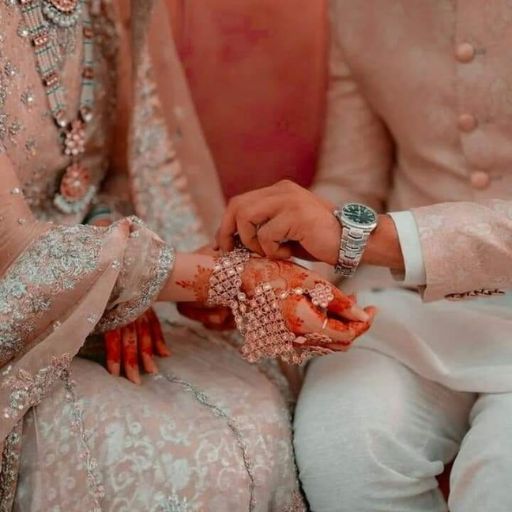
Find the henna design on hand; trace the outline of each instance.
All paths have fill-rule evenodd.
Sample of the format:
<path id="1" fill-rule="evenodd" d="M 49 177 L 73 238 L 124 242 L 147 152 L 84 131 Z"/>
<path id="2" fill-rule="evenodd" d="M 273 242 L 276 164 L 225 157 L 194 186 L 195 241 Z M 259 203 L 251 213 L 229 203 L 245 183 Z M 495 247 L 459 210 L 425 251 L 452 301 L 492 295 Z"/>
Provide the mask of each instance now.
<path id="1" fill-rule="evenodd" d="M 212 269 L 205 267 L 201 265 L 197 265 L 195 274 L 192 280 L 180 280 L 176 282 L 177 285 L 185 289 L 192 291 L 194 295 L 197 302 L 206 302 L 208 297 L 209 283 L 210 278 L 212 273 Z"/>

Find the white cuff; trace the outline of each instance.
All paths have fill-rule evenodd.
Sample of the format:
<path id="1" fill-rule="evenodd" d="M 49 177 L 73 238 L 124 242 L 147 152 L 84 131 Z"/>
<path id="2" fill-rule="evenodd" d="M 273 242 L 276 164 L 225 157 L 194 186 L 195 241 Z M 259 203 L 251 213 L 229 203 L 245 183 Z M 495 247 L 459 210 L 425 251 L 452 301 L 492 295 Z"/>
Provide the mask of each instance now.
<path id="1" fill-rule="evenodd" d="M 394 222 L 397 231 L 405 265 L 405 274 L 392 271 L 393 277 L 406 286 L 421 286 L 426 284 L 426 274 L 418 228 L 412 212 L 408 211 L 389 213 Z"/>

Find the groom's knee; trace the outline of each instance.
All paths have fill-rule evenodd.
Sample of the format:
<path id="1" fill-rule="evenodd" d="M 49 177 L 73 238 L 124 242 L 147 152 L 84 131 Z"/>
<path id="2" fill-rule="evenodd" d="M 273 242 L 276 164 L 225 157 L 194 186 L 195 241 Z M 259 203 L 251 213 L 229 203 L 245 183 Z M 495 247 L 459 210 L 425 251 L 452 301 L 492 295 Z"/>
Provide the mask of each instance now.
<path id="1" fill-rule="evenodd" d="M 378 473 L 381 479 L 385 480 L 386 469 L 381 458 L 385 460 L 387 429 L 378 419 L 380 406 L 373 403 L 372 390 L 361 381 L 354 386 L 349 374 L 346 380 L 342 377 L 345 368 L 338 368 L 338 363 L 344 366 L 343 362 L 325 359 L 315 362 L 310 368 L 296 411 L 294 443 L 301 482 L 314 512 L 364 511 L 372 499 L 370 494 L 375 493 L 375 477 Z M 336 369 L 338 378 L 333 381 L 333 373 Z M 372 428 L 381 429 L 382 437 Z M 388 470 L 395 471 L 395 467 Z"/>
<path id="2" fill-rule="evenodd" d="M 393 361 L 380 355 L 363 350 L 318 359 L 311 365 L 297 406 L 295 418 L 295 448 L 300 478 L 313 512 L 366 512 L 370 510 L 397 510 L 396 505 L 408 507 L 413 510 L 441 510 L 431 505 L 437 501 L 435 474 L 442 471 L 442 463 L 429 461 L 410 434 L 410 423 L 418 423 L 407 406 L 415 394 L 411 389 L 410 372 Z M 421 503 L 420 495 L 424 495 L 423 509 Z"/>

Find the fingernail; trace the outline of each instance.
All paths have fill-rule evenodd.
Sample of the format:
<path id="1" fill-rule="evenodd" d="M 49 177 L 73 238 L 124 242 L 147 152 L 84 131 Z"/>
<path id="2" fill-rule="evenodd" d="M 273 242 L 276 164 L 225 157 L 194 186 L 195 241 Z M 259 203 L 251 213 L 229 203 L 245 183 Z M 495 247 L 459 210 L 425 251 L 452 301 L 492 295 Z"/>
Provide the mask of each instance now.
<path id="1" fill-rule="evenodd" d="M 145 355 L 142 357 L 144 365 L 146 372 L 150 374 L 154 374 L 158 373 L 158 369 L 156 365 L 151 356 Z"/>
<path id="2" fill-rule="evenodd" d="M 370 320 L 370 315 L 367 313 L 363 311 L 360 315 L 361 321 L 366 322 Z"/>
<path id="3" fill-rule="evenodd" d="M 357 307 L 352 307 L 350 311 L 354 318 L 362 322 L 368 322 L 370 319 L 370 315 L 365 311 Z"/>
<path id="4" fill-rule="evenodd" d="M 170 349 L 166 347 L 162 347 L 161 352 L 161 357 L 169 357 L 173 354 L 172 353 Z"/>
<path id="5" fill-rule="evenodd" d="M 139 371 L 134 368 L 128 368 L 130 367 L 126 368 L 126 375 L 129 380 L 138 385 L 141 384 L 141 380 L 140 376 Z"/>
<path id="6" fill-rule="evenodd" d="M 120 374 L 120 363 L 118 363 L 111 361 L 107 361 L 107 369 L 109 373 L 115 376 L 119 376 Z"/>

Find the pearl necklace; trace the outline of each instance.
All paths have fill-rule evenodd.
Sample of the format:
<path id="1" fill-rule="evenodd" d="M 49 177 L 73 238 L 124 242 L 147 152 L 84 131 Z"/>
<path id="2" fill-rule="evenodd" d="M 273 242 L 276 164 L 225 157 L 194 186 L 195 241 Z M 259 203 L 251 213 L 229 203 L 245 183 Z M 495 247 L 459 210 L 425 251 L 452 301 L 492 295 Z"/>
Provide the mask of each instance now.
<path id="1" fill-rule="evenodd" d="M 85 210 L 94 196 L 96 188 L 90 184 L 90 172 L 81 162 L 85 149 L 85 127 L 93 119 L 94 93 L 94 34 L 87 0 L 18 0 L 24 20 L 29 31 L 35 55 L 37 68 L 48 99 L 51 114 L 59 131 L 62 142 L 62 153 L 72 160 L 63 173 L 58 192 L 54 198 L 54 205 L 65 214 L 78 213 Z M 83 18 L 83 58 L 80 102 L 76 118 L 72 120 L 66 118 L 66 96 L 52 48 L 53 44 L 49 35 L 48 22 L 45 17 L 51 22 L 66 28 L 77 24 L 81 13 Z"/>

